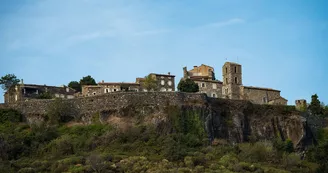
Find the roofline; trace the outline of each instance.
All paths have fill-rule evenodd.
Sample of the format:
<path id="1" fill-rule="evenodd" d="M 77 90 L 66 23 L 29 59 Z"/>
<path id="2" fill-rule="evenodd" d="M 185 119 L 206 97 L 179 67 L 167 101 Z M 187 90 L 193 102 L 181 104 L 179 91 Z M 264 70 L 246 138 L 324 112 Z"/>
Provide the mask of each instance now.
<path id="1" fill-rule="evenodd" d="M 196 81 L 206 82 L 217 83 L 223 84 L 223 82 L 218 80 L 206 80 L 198 79 L 194 79 L 190 78 L 191 80 Z"/>
<path id="2" fill-rule="evenodd" d="M 141 85 L 137 83 L 133 83 L 131 82 L 132 83 L 124 82 L 101 82 L 97 84 L 100 85 L 120 85 L 124 84 L 131 85 Z"/>
<path id="3" fill-rule="evenodd" d="M 254 87 L 252 86 L 242 86 L 245 88 L 254 89 L 261 90 L 274 91 L 280 92 L 282 91 L 270 88 Z"/>
<path id="4" fill-rule="evenodd" d="M 150 75 L 164 76 L 173 77 L 175 77 L 175 75 L 163 74 L 154 73 L 150 73 Z"/>
<path id="5" fill-rule="evenodd" d="M 242 65 L 234 62 L 230 62 L 228 61 L 224 63 L 224 65 L 227 64 L 241 65 L 240 66 Z"/>
<path id="6" fill-rule="evenodd" d="M 65 87 L 61 86 L 54 86 L 46 85 L 32 84 L 27 84 L 23 83 L 25 84 L 16 84 L 11 86 L 10 88 L 18 85 L 21 86 L 25 87 L 26 86 L 31 86 L 46 87 L 61 88 L 65 88 L 63 87 L 69 88 L 73 90 L 76 90 L 72 88 L 65 85 L 63 86 Z"/>

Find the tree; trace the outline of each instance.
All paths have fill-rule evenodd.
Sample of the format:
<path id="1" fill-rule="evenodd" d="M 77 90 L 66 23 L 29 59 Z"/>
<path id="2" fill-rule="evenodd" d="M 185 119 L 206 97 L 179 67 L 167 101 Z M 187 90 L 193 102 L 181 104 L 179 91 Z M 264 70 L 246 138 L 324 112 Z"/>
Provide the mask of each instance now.
<path id="1" fill-rule="evenodd" d="M 158 90 L 156 78 L 155 80 L 151 74 L 147 75 L 149 76 L 145 76 L 145 79 L 142 85 L 143 85 L 143 87 L 148 91 L 152 91 L 150 90 L 156 91 Z"/>
<path id="2" fill-rule="evenodd" d="M 2 84 L 2 89 L 5 90 L 7 90 L 12 86 L 17 84 L 21 81 L 13 74 L 8 74 L 6 75 L 1 77 L 0 82 L 1 86 Z"/>
<path id="3" fill-rule="evenodd" d="M 81 91 L 81 86 L 79 82 L 75 81 L 71 81 L 68 85 L 68 87 L 75 89 L 78 93 L 79 92 Z"/>
<path id="4" fill-rule="evenodd" d="M 198 84 L 197 84 L 192 80 L 188 78 L 189 79 L 181 79 L 178 85 L 178 90 L 182 92 L 197 92 L 199 91 L 199 87 Z"/>
<path id="5" fill-rule="evenodd" d="M 324 113 L 324 109 L 321 105 L 321 103 L 318 98 L 318 96 L 319 95 L 315 94 L 313 96 L 312 94 L 311 101 L 311 102 L 309 106 L 309 110 L 310 110 L 312 114 L 317 115 L 322 115 Z"/>
<path id="6" fill-rule="evenodd" d="M 89 75 L 84 77 L 80 80 L 80 84 L 81 86 L 84 85 L 97 85 L 97 83 L 96 83 L 94 78 L 93 78 Z"/>

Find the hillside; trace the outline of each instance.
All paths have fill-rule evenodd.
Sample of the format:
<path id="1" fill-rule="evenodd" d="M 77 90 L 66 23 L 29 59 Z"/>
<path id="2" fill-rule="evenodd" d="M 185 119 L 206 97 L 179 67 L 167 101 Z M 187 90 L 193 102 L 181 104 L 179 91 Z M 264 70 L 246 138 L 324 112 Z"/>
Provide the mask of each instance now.
<path id="1" fill-rule="evenodd" d="M 118 93 L 102 96 L 69 100 L 53 100 L 24 102 L 13 105 L 0 105 L 0 123 L 1 172 L 313 172 L 325 169 L 325 156 L 319 155 L 328 148 L 324 139 L 328 136 L 323 129 L 317 134 L 318 123 L 311 120 L 305 115 L 289 106 L 254 105 L 245 101 L 217 99 L 211 99 L 201 94 L 171 93 Z M 314 143 L 317 147 L 313 148 Z"/>

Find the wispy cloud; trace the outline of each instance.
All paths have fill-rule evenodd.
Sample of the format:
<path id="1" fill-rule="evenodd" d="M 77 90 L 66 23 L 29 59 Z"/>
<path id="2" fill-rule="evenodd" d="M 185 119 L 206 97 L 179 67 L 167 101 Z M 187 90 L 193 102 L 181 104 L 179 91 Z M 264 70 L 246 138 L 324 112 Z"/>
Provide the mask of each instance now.
<path id="1" fill-rule="evenodd" d="M 133 35 L 137 36 L 141 36 L 154 35 L 162 34 L 167 33 L 172 31 L 173 30 L 165 29 L 157 29 L 155 30 L 147 30 L 139 32 L 137 32 Z"/>
<path id="2" fill-rule="evenodd" d="M 244 19 L 238 18 L 234 18 L 224 21 L 216 22 L 203 25 L 202 27 L 215 27 L 217 28 L 224 27 L 237 24 L 245 23 L 246 21 Z"/>

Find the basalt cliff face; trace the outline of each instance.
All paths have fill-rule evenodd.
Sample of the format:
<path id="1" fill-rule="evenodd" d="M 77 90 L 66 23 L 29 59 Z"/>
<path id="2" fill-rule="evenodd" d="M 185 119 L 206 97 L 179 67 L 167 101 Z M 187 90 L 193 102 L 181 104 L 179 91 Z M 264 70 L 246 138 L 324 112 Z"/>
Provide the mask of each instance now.
<path id="1" fill-rule="evenodd" d="M 132 93 L 115 93 L 98 96 L 65 100 L 60 100 L 61 104 L 66 106 L 66 115 L 74 117 L 76 123 L 90 124 L 95 122 L 107 123 L 123 129 L 139 124 L 152 124 L 159 128 L 164 129 L 163 133 L 170 133 L 171 122 L 169 118 L 172 113 L 171 108 L 178 110 L 181 115 L 188 111 L 198 115 L 202 123 L 209 140 L 220 139 L 224 139 L 231 143 L 246 142 L 250 140 L 271 140 L 277 138 L 281 138 L 282 140 L 291 139 L 295 148 L 302 149 L 315 141 L 311 128 L 306 117 L 292 107 L 267 105 L 255 105 L 247 101 L 208 98 L 205 94 L 196 94 L 173 92 L 150 92 L 144 93 L 140 92 Z M 15 109 L 21 112 L 28 123 L 32 124 L 44 121 L 49 107 L 57 106 L 58 100 L 34 100 L 36 101 L 20 102 L 13 104 L 0 104 L 0 109 L 10 108 Z"/>

